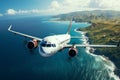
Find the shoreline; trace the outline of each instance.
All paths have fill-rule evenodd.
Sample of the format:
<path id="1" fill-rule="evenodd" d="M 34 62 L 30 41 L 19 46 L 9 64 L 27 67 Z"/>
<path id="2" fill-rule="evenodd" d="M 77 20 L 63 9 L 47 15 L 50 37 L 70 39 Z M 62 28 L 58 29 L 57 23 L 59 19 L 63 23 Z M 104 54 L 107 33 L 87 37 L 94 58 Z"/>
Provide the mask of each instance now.
<path id="1" fill-rule="evenodd" d="M 92 56 L 94 56 L 94 57 L 98 56 L 104 61 L 108 62 L 112 64 L 111 66 L 106 65 L 105 67 L 106 67 L 112 70 L 112 73 L 111 71 L 110 76 L 114 77 L 115 80 L 119 80 L 120 76 L 120 75 L 116 73 L 116 70 L 117 68 L 114 62 L 115 61 L 113 61 L 108 57 L 110 56 L 102 55 L 98 55 L 95 50 L 95 49 L 90 47 L 86 47 L 86 52 Z M 86 37 L 89 39 L 86 39 L 88 40 L 83 39 L 83 44 L 85 44 L 89 45 L 89 41 L 90 43 L 89 38 L 89 37 L 85 35 L 87 34 L 87 32 L 78 30 L 78 29 L 73 30 L 80 33 L 81 33 L 83 38 Z M 90 49 L 94 49 L 94 52 L 92 53 L 91 54 Z"/>

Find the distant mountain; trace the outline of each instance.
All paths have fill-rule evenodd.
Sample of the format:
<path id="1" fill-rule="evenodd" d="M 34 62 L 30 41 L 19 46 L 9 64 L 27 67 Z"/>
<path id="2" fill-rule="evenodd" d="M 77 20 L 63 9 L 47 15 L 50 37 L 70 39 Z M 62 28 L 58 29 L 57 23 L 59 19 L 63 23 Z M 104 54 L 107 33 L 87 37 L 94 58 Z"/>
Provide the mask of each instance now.
<path id="1" fill-rule="evenodd" d="M 71 18 L 72 17 L 74 21 L 79 22 L 86 22 L 84 21 L 90 22 L 95 19 L 107 19 L 116 18 L 120 18 L 120 11 L 116 11 L 106 10 L 96 10 L 92 11 L 85 11 L 73 12 L 65 14 L 62 14 L 54 16 L 56 18 L 60 18 L 60 20 L 70 20 Z"/>

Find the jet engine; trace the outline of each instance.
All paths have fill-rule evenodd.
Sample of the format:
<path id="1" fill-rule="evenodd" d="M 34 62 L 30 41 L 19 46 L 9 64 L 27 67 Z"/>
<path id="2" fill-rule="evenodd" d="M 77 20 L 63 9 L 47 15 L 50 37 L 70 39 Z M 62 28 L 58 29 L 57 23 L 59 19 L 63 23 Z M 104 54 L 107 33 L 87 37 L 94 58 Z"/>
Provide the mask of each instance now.
<path id="1" fill-rule="evenodd" d="M 90 48 L 89 51 L 90 53 L 94 53 L 95 49 L 94 48 Z"/>
<path id="2" fill-rule="evenodd" d="M 78 51 L 76 47 L 74 46 L 70 48 L 68 53 L 70 57 L 73 57 L 77 55 Z"/>
<path id="3" fill-rule="evenodd" d="M 38 45 L 38 41 L 34 39 L 32 40 L 30 40 L 27 45 L 28 48 L 31 49 L 36 48 Z"/>

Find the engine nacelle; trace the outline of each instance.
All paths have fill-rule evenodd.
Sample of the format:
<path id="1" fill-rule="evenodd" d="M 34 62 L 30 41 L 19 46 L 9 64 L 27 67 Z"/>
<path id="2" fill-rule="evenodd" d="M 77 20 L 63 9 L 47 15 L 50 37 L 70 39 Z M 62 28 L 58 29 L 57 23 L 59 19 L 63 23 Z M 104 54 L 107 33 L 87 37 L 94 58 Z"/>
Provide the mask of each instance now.
<path id="1" fill-rule="evenodd" d="M 78 50 L 76 48 L 72 47 L 70 48 L 68 53 L 70 57 L 73 57 L 77 55 L 78 54 Z"/>
<path id="2" fill-rule="evenodd" d="M 94 53 L 95 49 L 94 48 L 90 48 L 89 51 L 90 53 Z"/>
<path id="3" fill-rule="evenodd" d="M 38 45 L 38 41 L 34 39 L 35 40 L 30 40 L 27 45 L 28 48 L 31 49 L 36 48 Z"/>

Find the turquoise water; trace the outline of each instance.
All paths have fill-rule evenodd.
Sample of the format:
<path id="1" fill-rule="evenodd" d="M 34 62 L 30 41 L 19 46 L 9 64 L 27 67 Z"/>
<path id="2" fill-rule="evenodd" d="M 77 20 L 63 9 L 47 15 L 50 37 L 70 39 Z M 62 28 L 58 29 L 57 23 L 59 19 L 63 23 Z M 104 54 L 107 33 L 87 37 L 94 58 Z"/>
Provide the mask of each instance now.
<path id="1" fill-rule="evenodd" d="M 0 80 L 29 80 L 27 79 L 32 80 L 119 80 L 119 79 L 113 72 L 115 68 L 114 64 L 110 61 L 107 60 L 101 56 L 98 56 L 90 53 L 84 48 L 78 48 L 78 52 L 79 52 L 77 56 L 73 58 L 69 58 L 68 53 L 68 49 L 66 49 L 61 52 L 59 52 L 52 56 L 47 58 L 42 57 L 39 53 L 39 52 L 38 48 L 34 50 L 29 50 L 26 48 L 26 44 L 30 39 L 17 35 L 11 33 L 7 31 L 8 26 L 12 23 L 13 27 L 12 29 L 20 32 L 43 38 L 46 36 L 57 34 L 61 34 L 66 33 L 69 23 L 69 21 L 62 22 L 58 21 L 59 22 L 52 21 L 48 21 L 49 18 L 41 17 L 34 17 L 32 18 L 15 19 L 7 20 L 0 20 L 0 39 L 1 37 L 0 46 Z M 83 35 L 79 32 L 75 32 L 74 29 L 82 27 L 86 27 L 91 24 L 81 23 L 77 23 L 73 22 L 71 31 L 71 35 L 74 36 L 81 36 Z M 82 44 L 84 40 L 80 39 L 72 39 L 70 43 L 78 43 Z"/>

